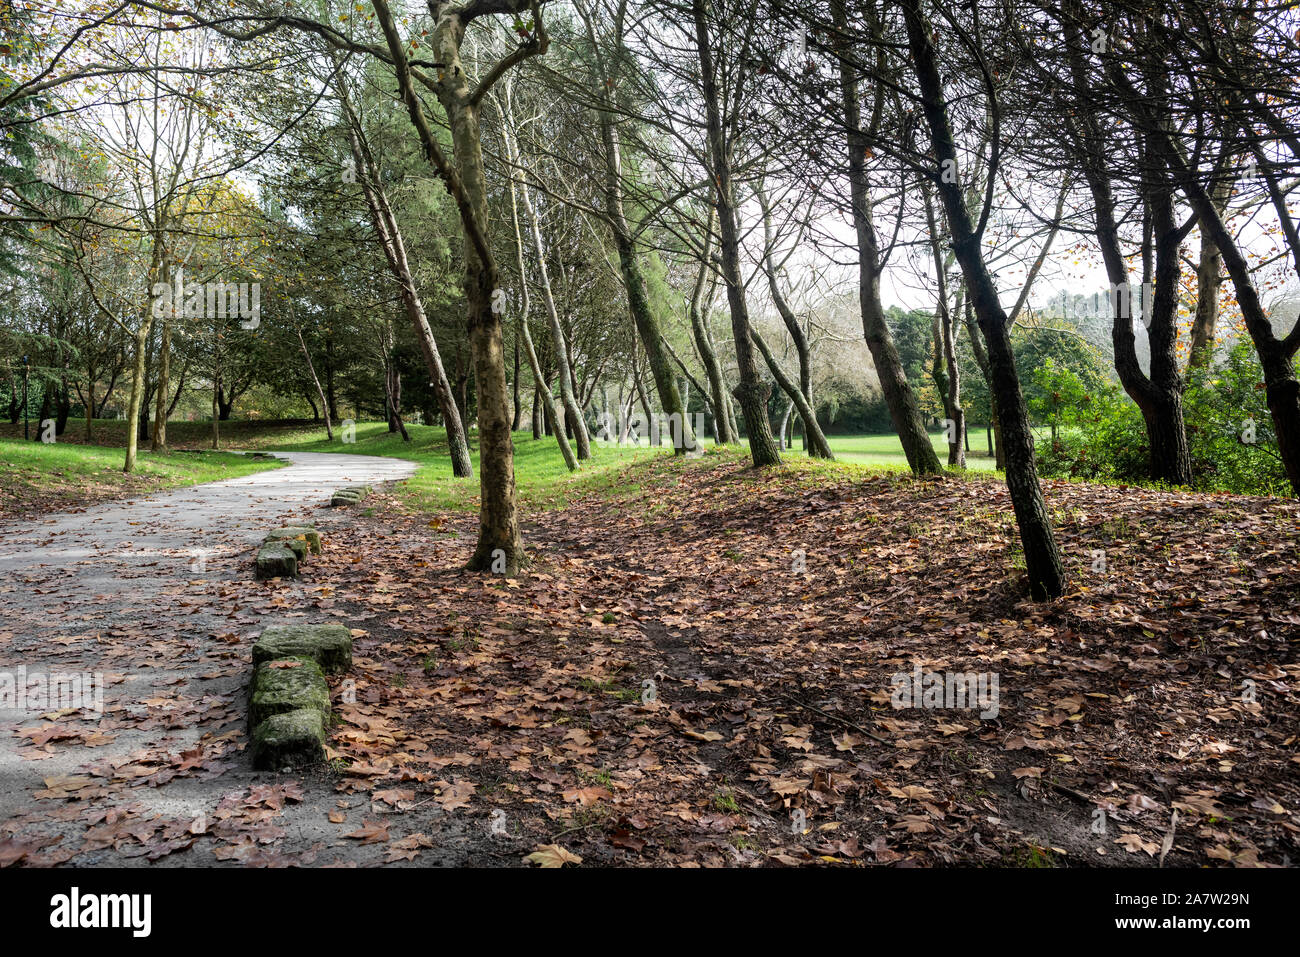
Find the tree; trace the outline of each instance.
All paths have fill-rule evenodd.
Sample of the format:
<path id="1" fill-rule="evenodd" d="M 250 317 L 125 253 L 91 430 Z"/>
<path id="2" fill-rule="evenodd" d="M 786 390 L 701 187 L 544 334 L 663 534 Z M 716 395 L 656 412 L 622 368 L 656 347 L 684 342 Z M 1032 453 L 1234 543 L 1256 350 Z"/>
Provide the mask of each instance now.
<path id="1" fill-rule="evenodd" d="M 1008 318 L 983 258 L 980 243 L 985 216 L 973 222 L 959 179 L 958 155 L 932 30 L 918 0 L 901 0 L 908 48 L 936 165 L 929 175 L 943 205 L 954 248 L 987 350 L 991 387 L 996 396 L 997 412 L 1006 448 L 1006 477 L 1024 551 L 1031 592 L 1037 599 L 1056 598 L 1064 592 L 1065 572 L 1036 472 L 1032 436 L 1010 342 Z M 985 92 L 994 110 L 996 94 L 985 76 Z M 975 54 L 978 50 L 979 36 L 963 35 Z M 995 128 L 992 141 L 997 142 L 999 133 Z"/>
<path id="2" fill-rule="evenodd" d="M 708 136 L 707 168 L 713 184 L 713 194 L 718 220 L 722 275 L 730 308 L 739 380 L 733 392 L 741 407 L 752 461 L 756 468 L 780 464 L 780 451 L 772 435 L 767 410 L 770 387 L 759 377 L 740 264 L 740 225 L 738 221 L 732 171 L 732 147 L 726 129 L 732 128 L 732 117 L 728 114 L 724 130 L 724 108 L 715 65 L 715 51 L 703 0 L 693 0 L 691 9 L 701 75 Z M 740 99 L 742 90 L 728 90 L 727 103 Z M 731 51 L 732 59 L 744 60 L 744 46 L 741 50 Z M 743 83 L 743 74 L 734 82 Z"/>
<path id="3" fill-rule="evenodd" d="M 348 142 L 351 155 L 353 176 L 360 185 L 380 246 L 399 289 L 404 309 L 419 345 L 446 428 L 453 475 L 472 479 L 473 470 L 461 411 L 457 404 L 410 265 L 402 232 L 379 175 L 379 166 L 366 135 L 363 123 L 353 106 L 340 70 L 335 80 L 344 119 L 348 128 Z"/>
<path id="4" fill-rule="evenodd" d="M 842 112 L 846 140 L 852 220 L 856 234 L 859 258 L 859 290 L 864 336 L 872 355 L 883 394 L 909 464 L 915 474 L 937 474 L 942 470 L 921 420 L 918 405 L 903 370 L 885 316 L 880 296 L 880 281 L 886 262 L 877 233 L 868 161 L 872 146 L 881 136 L 888 79 L 882 76 L 874 86 L 869 125 L 863 126 L 859 70 L 846 47 L 849 34 L 846 0 L 830 0 L 831 20 L 835 31 Z M 867 22 L 874 34 L 879 30 L 879 20 L 873 8 Z M 880 42 L 878 34 L 871 39 Z"/>

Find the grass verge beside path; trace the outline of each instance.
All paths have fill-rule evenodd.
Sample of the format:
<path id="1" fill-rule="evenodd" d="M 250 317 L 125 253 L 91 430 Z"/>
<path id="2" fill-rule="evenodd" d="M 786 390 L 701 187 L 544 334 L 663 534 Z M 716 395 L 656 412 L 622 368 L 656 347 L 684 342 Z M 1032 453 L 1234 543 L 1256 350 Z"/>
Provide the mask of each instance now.
<path id="1" fill-rule="evenodd" d="M 452 477 L 445 431 L 441 427 L 407 426 L 413 441 L 405 442 L 382 423 L 361 423 L 356 426 L 355 442 L 344 443 L 338 430 L 332 443 L 325 438 L 323 427 L 307 427 L 298 432 L 281 432 L 249 445 L 275 451 L 341 452 L 401 458 L 416 462 L 421 467 L 412 478 L 399 484 L 398 497 L 414 508 L 426 511 L 476 511 L 479 506 L 479 450 L 470 449 L 476 477 L 469 481 Z M 671 449 L 601 447 L 593 443 L 591 460 L 583 463 L 577 473 L 568 473 L 553 437 L 532 438 L 530 433 L 518 432 L 514 433 L 516 485 L 520 507 L 529 511 L 558 508 L 583 495 L 626 489 L 625 469 L 636 463 L 661 456 L 671 457 Z"/>

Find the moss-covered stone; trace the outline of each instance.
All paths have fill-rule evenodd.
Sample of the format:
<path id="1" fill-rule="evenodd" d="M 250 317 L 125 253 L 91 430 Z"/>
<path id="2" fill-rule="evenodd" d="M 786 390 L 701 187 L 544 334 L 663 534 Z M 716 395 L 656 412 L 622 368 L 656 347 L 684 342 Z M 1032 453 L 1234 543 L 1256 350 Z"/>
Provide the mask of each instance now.
<path id="1" fill-rule="evenodd" d="M 315 528 L 308 525 L 288 526 L 274 530 L 266 536 L 266 541 L 281 541 L 288 542 L 296 540 L 304 541 L 309 551 L 313 554 L 318 555 L 322 553 L 322 543 L 320 534 Z"/>
<path id="2" fill-rule="evenodd" d="M 331 505 L 347 505 L 356 504 L 368 496 L 371 491 L 371 486 L 352 486 L 336 490 L 331 499 Z"/>
<path id="3" fill-rule="evenodd" d="M 328 717 L 330 706 L 329 689 L 322 670 L 314 659 L 304 656 L 294 656 L 261 663 L 256 667 L 250 687 L 250 724 L 254 728 L 273 715 L 306 708 L 319 711 L 323 717 Z"/>
<path id="4" fill-rule="evenodd" d="M 256 726 L 253 732 L 251 747 L 254 767 L 261 770 L 276 770 L 303 766 L 323 761 L 325 756 L 325 721 L 321 712 L 307 708 L 272 715 Z"/>
<path id="5" fill-rule="evenodd" d="M 337 673 L 348 670 L 351 666 L 352 638 L 348 628 L 335 624 L 321 624 L 317 625 L 295 624 L 272 626 L 265 628 L 253 646 L 253 662 L 257 664 L 278 658 L 301 656 L 314 659 L 326 673 Z"/>
<path id="6" fill-rule="evenodd" d="M 298 557 L 293 550 L 278 542 L 266 542 L 259 548 L 256 558 L 256 577 L 260 579 L 297 577 L 297 569 Z"/>
<path id="7" fill-rule="evenodd" d="M 308 544 L 304 538 L 284 538 L 282 539 L 277 539 L 276 543 L 284 546 L 294 552 L 297 560 L 301 562 L 305 559 L 308 552 Z"/>

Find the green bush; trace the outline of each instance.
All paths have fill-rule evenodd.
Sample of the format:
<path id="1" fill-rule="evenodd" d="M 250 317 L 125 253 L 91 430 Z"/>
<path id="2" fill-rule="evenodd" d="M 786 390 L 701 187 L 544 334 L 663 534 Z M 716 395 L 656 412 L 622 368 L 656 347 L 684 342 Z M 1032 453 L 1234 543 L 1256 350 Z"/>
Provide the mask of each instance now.
<path id="1" fill-rule="evenodd" d="M 1039 446 L 1040 467 L 1044 475 L 1114 481 L 1141 481 L 1148 472 L 1149 451 L 1141 413 L 1117 384 L 1107 380 L 1098 380 L 1087 386 L 1075 370 L 1047 359 L 1034 370 L 1032 378 L 1041 399 L 1029 399 L 1031 414 L 1039 423 L 1055 426 L 1053 438 Z"/>
<path id="2" fill-rule="evenodd" d="M 1194 474 L 1199 487 L 1248 494 L 1289 495 L 1290 489 L 1279 454 L 1272 418 L 1267 407 L 1263 373 L 1255 351 L 1249 342 L 1239 342 L 1227 355 L 1221 365 L 1193 372 L 1184 396 L 1186 420 Z"/>
<path id="3" fill-rule="evenodd" d="M 1278 453 L 1272 421 L 1266 405 L 1262 371 L 1250 342 L 1240 342 L 1215 367 L 1192 372 L 1183 399 L 1195 486 L 1200 490 L 1272 495 L 1289 495 L 1289 487 Z M 1035 421 L 1055 426 L 1056 439 L 1039 447 L 1039 463 L 1042 475 L 1139 483 L 1149 481 L 1149 448 L 1142 414 L 1116 381 L 1085 384 L 1075 371 L 1048 360 L 1034 370 L 1032 380 L 1041 398 L 1029 402 Z"/>

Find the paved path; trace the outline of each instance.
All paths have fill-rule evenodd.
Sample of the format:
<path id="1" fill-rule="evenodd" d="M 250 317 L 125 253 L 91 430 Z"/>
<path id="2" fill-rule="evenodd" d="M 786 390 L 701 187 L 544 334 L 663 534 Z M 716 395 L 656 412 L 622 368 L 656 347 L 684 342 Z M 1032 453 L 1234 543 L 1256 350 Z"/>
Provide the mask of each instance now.
<path id="1" fill-rule="evenodd" d="M 105 674 L 105 713 L 89 721 L 84 715 L 49 716 L 45 709 L 0 708 L 0 844 L 11 831 L 65 834 L 56 847 L 62 855 L 77 849 L 75 864 L 121 864 L 120 847 L 86 851 L 80 837 L 95 817 L 77 813 L 97 806 L 135 802 L 134 817 L 163 822 L 149 839 L 155 846 L 167 836 L 168 824 L 212 814 L 222 793 L 257 780 L 228 730 L 240 725 L 250 637 L 275 620 L 314 620 L 323 617 L 316 608 L 304 613 L 303 585 L 285 582 L 261 586 L 253 603 L 242 583 L 251 580 L 253 548 L 270 529 L 299 520 L 316 519 L 328 538 L 329 524 L 348 521 L 347 509 L 316 512 L 339 486 L 393 482 L 413 475 L 416 464 L 400 459 L 328 453 L 277 453 L 293 464 L 244 477 L 51 515 L 33 522 L 0 524 L 0 681 L 24 668 L 28 679 L 48 672 Z M 87 775 L 90 783 L 68 783 L 85 793 L 104 788 L 89 800 L 35 795 L 49 778 Z M 167 863 L 215 863 L 210 852 L 197 861 L 179 852 L 161 859 Z M 197 767 L 185 767 L 179 754 L 198 748 Z M 19 731 L 44 727 L 48 742 Z"/>
<path id="2" fill-rule="evenodd" d="M 136 559 L 163 555 L 193 560 L 188 550 L 231 544 L 233 540 L 256 544 L 272 525 L 302 510 L 326 504 L 332 491 L 345 485 L 374 484 L 407 478 L 415 472 L 415 463 L 400 459 L 332 453 L 276 453 L 293 465 L 229 480 L 153 494 L 140 499 L 105 504 L 80 511 L 52 515 L 31 524 L 0 524 L 0 579 L 7 579 L 13 571 L 43 564 L 95 559 L 95 567 L 83 568 L 79 578 L 111 578 L 115 564 L 132 564 Z M 6 597 L 0 591 L 0 611 Z"/>

